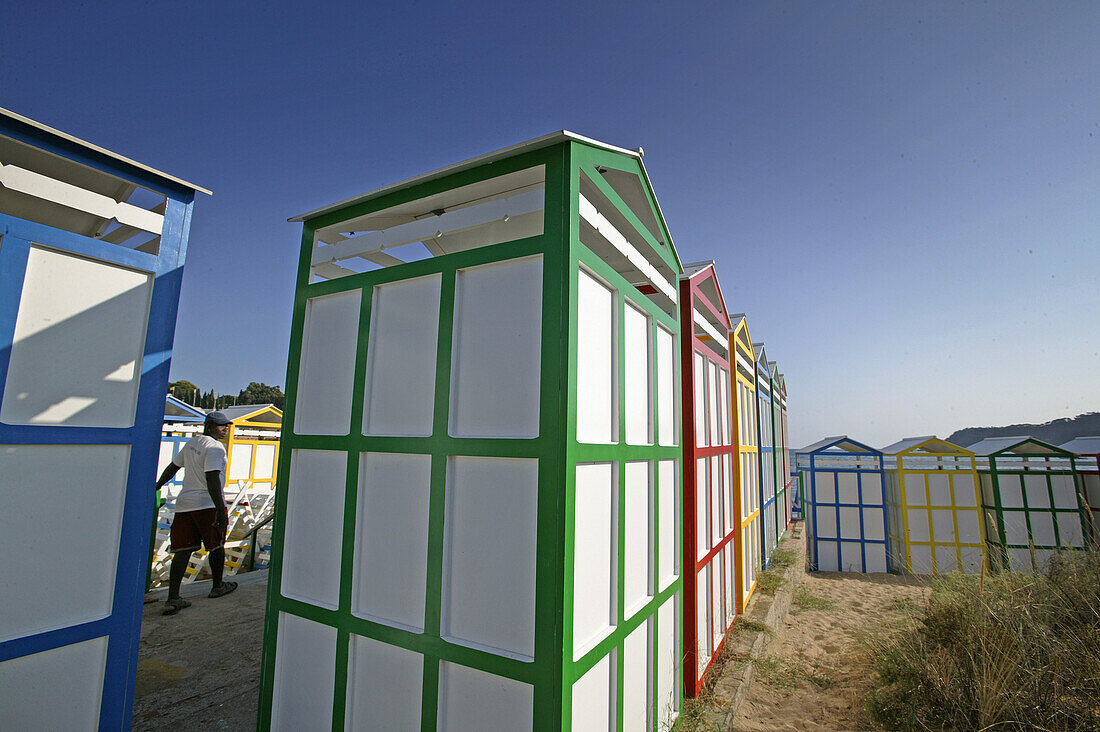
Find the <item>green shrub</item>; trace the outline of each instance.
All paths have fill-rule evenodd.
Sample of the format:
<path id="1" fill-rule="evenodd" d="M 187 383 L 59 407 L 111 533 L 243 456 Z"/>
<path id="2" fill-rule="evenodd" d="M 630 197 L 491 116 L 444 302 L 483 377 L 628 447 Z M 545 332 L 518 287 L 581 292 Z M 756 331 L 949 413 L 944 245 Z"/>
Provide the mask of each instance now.
<path id="1" fill-rule="evenodd" d="M 993 730 L 1100 730 L 1100 553 L 1068 552 L 1056 555 L 1044 576 L 1005 574 L 992 577 L 949 575 L 936 581 L 925 612 L 870 640 L 876 685 L 868 699 L 868 711 L 873 721 L 885 729 L 908 730 L 970 729 Z"/>

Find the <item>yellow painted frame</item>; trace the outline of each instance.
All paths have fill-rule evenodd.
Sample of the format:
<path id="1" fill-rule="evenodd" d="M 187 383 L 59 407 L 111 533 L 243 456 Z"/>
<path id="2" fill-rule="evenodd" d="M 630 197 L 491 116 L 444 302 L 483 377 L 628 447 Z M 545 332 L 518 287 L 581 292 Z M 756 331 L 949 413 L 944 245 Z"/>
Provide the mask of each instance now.
<path id="1" fill-rule="evenodd" d="M 226 477 L 227 488 L 233 471 L 233 447 L 239 445 L 249 445 L 251 455 L 247 478 L 234 478 L 231 480 L 248 480 L 255 486 L 267 486 L 272 493 L 275 489 L 279 452 L 279 437 L 283 412 L 272 405 L 268 405 L 231 422 L 226 442 L 227 454 Z M 272 465 L 272 475 L 268 478 L 256 478 L 256 446 L 273 444 L 275 449 Z M 239 435 L 238 430 L 248 428 L 267 430 L 276 434 L 271 438 Z M 272 414 L 279 417 L 279 422 L 258 421 L 254 418 L 265 414 Z"/>
<path id="2" fill-rule="evenodd" d="M 757 466 L 758 438 L 756 434 L 756 390 L 753 375 L 755 368 L 752 343 L 745 316 L 741 316 L 729 335 L 729 351 L 733 378 L 731 393 L 732 407 L 731 416 L 735 415 L 733 437 L 738 448 L 738 458 L 734 466 L 734 479 L 738 488 L 735 494 L 735 507 L 740 527 L 734 538 L 736 567 L 735 597 L 737 614 L 743 613 L 756 588 L 761 565 L 759 486 L 750 486 L 745 491 L 742 467 L 745 455 L 751 456 L 746 463 L 751 467 L 747 480 L 752 480 L 752 467 Z M 738 367 L 738 356 L 744 358 L 750 366 L 748 376 Z M 749 426 L 747 431 L 742 429 L 742 413 L 746 406 L 750 410 L 747 422 Z M 747 492 L 751 505 L 746 507 L 743 502 Z M 755 524 L 756 534 L 746 539 L 746 532 L 751 533 Z M 747 396 L 742 400 L 742 385 L 747 389 Z"/>
<path id="3" fill-rule="evenodd" d="M 982 512 L 981 491 L 976 468 L 975 454 L 971 451 L 935 437 L 929 437 L 894 454 L 884 452 L 884 496 L 888 514 L 894 512 L 900 519 L 889 520 L 887 528 L 888 552 L 896 544 L 900 549 L 900 555 L 892 557 L 891 565 L 900 573 L 913 574 L 911 547 L 916 546 L 928 546 L 932 564 L 932 574 L 941 574 L 935 550 L 937 546 L 953 546 L 955 550 L 956 566 L 945 571 L 963 571 L 963 548 L 978 549 L 981 554 L 983 571 L 988 571 L 989 565 L 984 516 Z M 946 510 L 951 509 L 955 542 L 936 541 L 932 519 L 932 510 Z M 951 505 L 932 505 L 929 477 L 935 474 L 948 474 Z M 974 511 L 979 529 L 978 543 L 959 542 L 959 511 Z M 957 506 L 954 475 L 970 475 L 974 489 L 975 506 Z M 910 531 L 909 515 L 911 510 L 923 510 L 927 515 L 929 541 L 912 541 Z M 923 505 L 911 505 L 906 496 L 906 475 L 919 475 L 923 478 L 924 490 Z M 936 458 L 936 468 L 919 467 L 912 464 L 906 467 L 906 459 L 919 458 Z M 887 487 L 892 473 L 896 476 L 900 504 L 893 502 L 894 495 Z M 952 460 L 957 467 L 953 469 L 942 468 L 946 460 Z M 895 536 L 899 525 L 902 530 L 901 536 Z"/>

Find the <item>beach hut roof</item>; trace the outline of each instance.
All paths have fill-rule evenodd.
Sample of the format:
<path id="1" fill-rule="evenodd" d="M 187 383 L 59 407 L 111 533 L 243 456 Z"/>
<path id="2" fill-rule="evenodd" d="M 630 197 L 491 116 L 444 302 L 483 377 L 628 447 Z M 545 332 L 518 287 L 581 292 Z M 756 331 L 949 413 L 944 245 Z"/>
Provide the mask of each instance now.
<path id="1" fill-rule="evenodd" d="M 202 409 L 192 406 L 169 394 L 166 399 L 164 418 L 166 422 L 185 423 L 202 423 L 205 419 L 205 413 Z"/>
<path id="2" fill-rule="evenodd" d="M 940 439 L 933 435 L 905 438 L 886 447 L 881 450 L 885 455 L 894 455 L 918 451 L 930 453 L 968 455 L 973 454 L 972 450 L 958 446 L 945 440 Z"/>
<path id="3" fill-rule="evenodd" d="M 1029 436 L 989 437 L 969 447 L 978 456 L 992 456 L 1006 454 L 1025 456 L 1071 456 L 1071 451 L 1056 446 Z"/>
<path id="4" fill-rule="evenodd" d="M 1100 454 L 1100 436 L 1085 436 L 1076 438 L 1061 445 L 1060 448 L 1079 455 L 1095 455 Z"/>
<path id="5" fill-rule="evenodd" d="M 795 451 L 799 454 L 804 454 L 830 451 L 857 454 L 881 454 L 874 448 L 850 438 L 846 435 L 839 435 L 825 438 L 819 441 Z"/>
<path id="6" fill-rule="evenodd" d="M 282 411 L 270 403 L 253 405 L 237 405 L 223 408 L 219 410 L 234 423 L 241 421 L 252 421 L 271 422 L 275 424 L 281 423 Z"/>

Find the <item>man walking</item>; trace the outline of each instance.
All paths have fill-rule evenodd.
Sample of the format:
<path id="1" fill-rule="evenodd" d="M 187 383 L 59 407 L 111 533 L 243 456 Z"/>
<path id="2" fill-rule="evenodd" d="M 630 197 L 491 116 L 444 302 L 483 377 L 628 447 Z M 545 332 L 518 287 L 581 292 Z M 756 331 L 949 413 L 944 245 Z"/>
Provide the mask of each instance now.
<path id="1" fill-rule="evenodd" d="M 227 462 L 226 450 L 221 441 L 228 436 L 230 421 L 220 410 L 206 415 L 203 434 L 190 439 L 165 468 L 155 487 L 159 491 L 181 468 L 185 470 L 182 489 L 177 497 L 170 537 L 173 556 L 169 577 L 169 592 L 163 615 L 173 615 L 192 604 L 180 597 L 181 584 L 192 553 L 202 544 L 206 547 L 213 583 L 209 598 L 221 597 L 235 590 L 238 583 L 223 581 L 224 551 L 228 518 L 223 491 L 225 470 Z"/>

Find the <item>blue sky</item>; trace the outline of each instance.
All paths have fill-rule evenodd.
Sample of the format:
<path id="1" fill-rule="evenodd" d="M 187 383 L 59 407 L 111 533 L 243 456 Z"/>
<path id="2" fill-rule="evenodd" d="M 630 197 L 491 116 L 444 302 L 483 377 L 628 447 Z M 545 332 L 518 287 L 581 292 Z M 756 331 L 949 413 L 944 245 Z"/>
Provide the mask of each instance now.
<path id="1" fill-rule="evenodd" d="M 299 227 L 287 217 L 448 164 L 563 128 L 625 147 L 645 147 L 645 162 L 683 262 L 715 258 L 729 309 L 748 313 L 751 331 L 787 375 L 794 446 L 842 432 L 874 445 L 968 426 L 1040 421 L 1100 409 L 1100 276 L 1100 3 L 871 2 L 659 3 L 522 4 L 366 3 L 4 3 L 0 10 L 0 105 L 215 191 L 195 204 L 171 375 L 234 394 L 250 380 L 284 385 Z"/>

